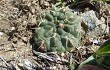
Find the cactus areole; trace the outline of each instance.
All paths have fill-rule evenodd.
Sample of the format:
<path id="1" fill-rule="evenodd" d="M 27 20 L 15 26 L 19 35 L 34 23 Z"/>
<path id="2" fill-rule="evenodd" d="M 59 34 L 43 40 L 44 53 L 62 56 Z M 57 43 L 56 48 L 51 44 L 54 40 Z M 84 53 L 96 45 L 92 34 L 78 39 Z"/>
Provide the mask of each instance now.
<path id="1" fill-rule="evenodd" d="M 40 21 L 39 19 L 38 27 L 35 31 L 35 35 L 34 40 L 36 44 L 40 47 L 45 47 L 45 51 L 53 51 L 62 52 L 69 51 L 69 52 L 74 49 L 74 46 L 75 48 L 78 44 L 80 38 L 81 24 L 80 24 L 81 22 L 78 16 L 74 14 L 73 13 L 69 8 L 58 8 L 54 6 L 50 9 L 45 11 L 46 12 L 42 15 Z"/>

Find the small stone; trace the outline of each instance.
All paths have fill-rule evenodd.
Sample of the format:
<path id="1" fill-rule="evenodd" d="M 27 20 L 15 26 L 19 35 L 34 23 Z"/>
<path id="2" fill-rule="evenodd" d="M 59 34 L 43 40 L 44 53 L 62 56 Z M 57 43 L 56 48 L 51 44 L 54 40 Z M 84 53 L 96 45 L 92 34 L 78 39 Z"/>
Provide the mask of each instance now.
<path id="1" fill-rule="evenodd" d="M 11 30 L 15 30 L 15 27 L 11 27 Z"/>
<path id="2" fill-rule="evenodd" d="M 92 42 L 93 42 L 93 38 L 90 38 L 89 41 Z"/>
<path id="3" fill-rule="evenodd" d="M 37 65 L 28 59 L 24 59 L 17 65 L 22 68 L 26 68 L 26 70 L 35 70 L 33 68 L 37 67 L 35 66 Z"/>
<path id="4" fill-rule="evenodd" d="M 50 4 L 49 3 L 45 1 L 44 4 L 45 6 L 49 6 Z"/>
<path id="5" fill-rule="evenodd" d="M 105 30 L 107 26 L 105 25 L 107 24 L 100 24 L 100 29 Z"/>
<path id="6" fill-rule="evenodd" d="M 22 63 L 18 63 L 18 66 L 22 66 L 23 68 L 23 64 Z"/>
<path id="7" fill-rule="evenodd" d="M 101 21 L 103 25 L 105 22 L 105 18 L 103 17 L 101 17 Z"/>
<path id="8" fill-rule="evenodd" d="M 36 9 L 32 7 L 31 10 L 33 14 L 37 11 L 34 10 Z"/>
<path id="9" fill-rule="evenodd" d="M 61 53 L 62 58 L 65 54 L 66 53 Z"/>
<path id="10" fill-rule="evenodd" d="M 3 34 L 3 32 L 0 32 L 0 36 L 4 35 Z"/>
<path id="11" fill-rule="evenodd" d="M 95 11 L 91 10 L 89 11 L 88 11 L 82 14 L 81 17 L 83 21 L 85 24 L 86 26 L 87 24 L 88 29 L 92 30 L 98 26 L 96 25 L 102 24 L 102 23 L 96 16 Z"/>
<path id="12" fill-rule="evenodd" d="M 86 51 L 84 51 L 83 50 L 82 55 L 86 55 Z"/>
<path id="13" fill-rule="evenodd" d="M 98 44 L 99 43 L 97 39 L 94 39 L 93 42 L 94 44 Z"/>
<path id="14" fill-rule="evenodd" d="M 26 25 L 27 25 L 27 21 L 23 21 L 23 24 Z"/>

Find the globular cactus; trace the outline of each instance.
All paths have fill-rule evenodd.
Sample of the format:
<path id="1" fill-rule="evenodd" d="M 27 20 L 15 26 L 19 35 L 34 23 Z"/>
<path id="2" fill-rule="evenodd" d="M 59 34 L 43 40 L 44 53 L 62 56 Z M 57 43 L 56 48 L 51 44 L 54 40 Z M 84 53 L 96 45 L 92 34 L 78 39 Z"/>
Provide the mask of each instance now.
<path id="1" fill-rule="evenodd" d="M 34 39 L 36 44 L 40 47 L 43 46 L 41 47 L 45 47 L 45 50 L 48 51 L 54 51 L 61 52 L 70 51 L 74 49 L 74 47 L 76 47 L 78 45 L 80 38 L 81 25 L 81 21 L 79 17 L 77 15 L 73 14 L 73 12 L 68 8 L 58 8 L 54 6 L 50 9 L 45 11 L 45 12 L 39 22 L 38 27 L 35 31 L 35 35 Z"/>

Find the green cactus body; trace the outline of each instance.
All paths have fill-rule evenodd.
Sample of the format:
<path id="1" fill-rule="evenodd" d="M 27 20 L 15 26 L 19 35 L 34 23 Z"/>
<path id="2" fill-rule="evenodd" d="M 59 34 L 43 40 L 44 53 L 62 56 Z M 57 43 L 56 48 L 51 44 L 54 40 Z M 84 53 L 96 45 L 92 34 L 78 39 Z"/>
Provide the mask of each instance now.
<path id="1" fill-rule="evenodd" d="M 54 24 L 57 24 L 57 17 L 54 17 Z"/>
<path id="2" fill-rule="evenodd" d="M 34 40 L 37 45 L 38 43 L 38 47 L 43 41 L 44 47 L 46 47 L 46 49 L 44 50 L 49 51 L 53 51 L 62 52 L 69 51 L 73 50 L 77 45 L 78 47 L 78 43 L 80 38 L 81 21 L 80 21 L 78 16 L 74 14 L 73 13 L 70 9 L 64 8 L 58 8 L 54 6 L 54 8 L 53 6 L 50 10 L 46 10 L 44 16 L 45 17 L 42 17 L 40 24 L 39 22 L 40 26 L 36 29 L 35 34 L 35 40 Z"/>
<path id="3" fill-rule="evenodd" d="M 44 41 L 44 47 L 46 47 L 45 51 L 50 51 L 51 46 L 50 45 L 50 38 L 45 38 Z"/>
<path id="4" fill-rule="evenodd" d="M 43 19 L 40 23 L 40 27 L 47 25 L 49 21 L 47 19 Z"/>
<path id="5" fill-rule="evenodd" d="M 76 26 L 73 26 L 75 27 L 68 25 L 70 26 L 65 26 L 64 30 L 69 33 L 73 35 L 74 35 L 75 38 L 80 39 L 80 33 L 78 32 L 79 30 L 77 29 L 80 29 Z"/>
<path id="6" fill-rule="evenodd" d="M 36 30 L 36 37 L 39 39 L 44 39 L 45 37 L 44 38 L 45 29 L 41 27 L 37 29 Z"/>
<path id="7" fill-rule="evenodd" d="M 58 28 L 57 32 L 61 35 L 63 35 L 67 34 L 63 29 L 59 28 Z"/>
<path id="8" fill-rule="evenodd" d="M 57 16 L 61 14 L 60 13 L 56 11 L 50 11 L 50 14 L 54 17 L 59 17 Z"/>
<path id="9" fill-rule="evenodd" d="M 65 13 L 67 18 L 70 18 L 71 16 L 74 15 L 72 11 L 69 11 Z M 75 17 L 75 16 L 74 17 Z"/>
<path id="10" fill-rule="evenodd" d="M 53 16 L 50 14 L 50 10 L 49 13 L 47 10 L 45 13 L 45 19 L 46 19 L 51 22 L 53 20 Z"/>
<path id="11" fill-rule="evenodd" d="M 51 10 L 54 11 L 59 11 L 59 8 L 58 8 L 54 6 L 52 6 Z"/>
<path id="12" fill-rule="evenodd" d="M 57 18 L 59 19 L 57 20 L 64 20 L 66 18 L 65 14 L 60 12 Z"/>

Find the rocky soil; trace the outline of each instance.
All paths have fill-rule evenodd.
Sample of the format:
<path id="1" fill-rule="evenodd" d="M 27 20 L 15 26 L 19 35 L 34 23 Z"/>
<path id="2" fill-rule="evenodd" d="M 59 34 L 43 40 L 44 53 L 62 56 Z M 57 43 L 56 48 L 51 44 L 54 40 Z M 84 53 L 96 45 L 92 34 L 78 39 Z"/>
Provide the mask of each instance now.
<path id="1" fill-rule="evenodd" d="M 110 38 L 109 33 L 109 22 L 110 24 L 109 17 L 110 13 L 109 12 L 105 7 L 106 6 L 100 7 L 103 9 L 99 9 L 99 7 L 97 10 L 91 9 L 87 10 L 87 8 L 83 7 L 84 11 L 86 9 L 86 11 L 84 12 L 78 8 L 79 10 L 75 12 L 77 13 L 81 13 L 83 14 L 79 14 L 82 19 L 82 36 L 80 44 L 79 42 L 79 47 L 76 47 L 76 48 L 73 52 L 69 53 L 63 53 L 60 55 L 54 52 L 55 53 L 44 53 L 33 51 L 33 46 L 34 44 L 32 36 L 33 36 L 35 28 L 37 28 L 37 20 L 42 12 L 42 11 L 51 7 L 54 2 L 52 4 L 51 0 L 0 0 L 0 70 L 5 70 L 9 69 L 11 70 L 15 70 L 14 68 L 16 68 L 16 70 L 68 70 L 70 69 L 69 61 L 70 58 L 74 64 L 78 65 L 84 60 L 91 55 L 94 49 L 96 50 L 103 42 Z M 97 12 L 99 14 L 97 15 L 102 17 L 96 17 L 98 16 L 93 12 Z M 70 8 L 73 8 L 75 6 L 70 6 Z M 67 3 L 66 3 L 67 5 L 69 4 Z M 84 18 L 87 17 L 89 18 Z M 103 12 L 103 16 L 102 14 Z M 88 27 L 89 25 L 89 29 Z M 102 13 L 99 13 L 100 12 Z M 95 24 L 92 24 L 93 23 Z"/>

